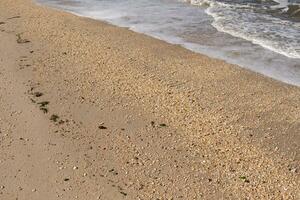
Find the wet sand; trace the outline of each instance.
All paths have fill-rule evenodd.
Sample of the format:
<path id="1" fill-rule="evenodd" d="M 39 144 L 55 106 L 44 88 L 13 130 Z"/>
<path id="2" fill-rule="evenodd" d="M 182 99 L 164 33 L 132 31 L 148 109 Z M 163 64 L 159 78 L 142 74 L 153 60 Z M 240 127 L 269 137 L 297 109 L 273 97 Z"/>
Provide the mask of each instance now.
<path id="1" fill-rule="evenodd" d="M 0 199 L 101 199 L 105 200 L 114 199 L 300 199 L 299 167 L 300 89 L 271 79 L 224 62 L 191 52 L 179 46 L 173 45 L 121 28 L 37 5 L 28 0 L 1 0 L 0 5 L 0 78 Z"/>

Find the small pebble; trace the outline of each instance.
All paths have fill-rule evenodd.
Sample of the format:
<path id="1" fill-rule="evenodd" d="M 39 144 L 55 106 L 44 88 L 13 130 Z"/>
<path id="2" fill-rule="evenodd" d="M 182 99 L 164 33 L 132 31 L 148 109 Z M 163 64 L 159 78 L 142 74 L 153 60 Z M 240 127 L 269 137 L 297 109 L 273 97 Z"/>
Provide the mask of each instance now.
<path id="1" fill-rule="evenodd" d="M 108 128 L 102 125 L 101 125 L 97 128 L 102 129 L 106 129 Z"/>

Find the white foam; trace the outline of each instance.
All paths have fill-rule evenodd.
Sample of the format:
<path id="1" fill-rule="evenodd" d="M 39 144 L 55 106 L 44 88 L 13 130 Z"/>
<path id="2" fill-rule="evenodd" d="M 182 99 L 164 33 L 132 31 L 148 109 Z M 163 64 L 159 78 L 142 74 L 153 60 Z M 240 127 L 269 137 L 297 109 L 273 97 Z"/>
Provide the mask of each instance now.
<path id="1" fill-rule="evenodd" d="M 194 5 L 198 5 L 209 4 L 209 6 L 206 10 L 206 13 L 214 18 L 214 22 L 211 24 L 219 31 L 224 32 L 236 37 L 242 38 L 251 42 L 259 45 L 270 50 L 291 58 L 300 58 L 300 36 L 299 23 L 294 23 L 280 19 L 272 18 L 268 16 L 255 16 L 251 10 L 247 11 L 248 10 L 244 9 L 240 12 L 236 9 L 247 8 L 251 7 L 247 5 L 234 5 L 234 6 L 223 3 L 207 0 L 192 0 L 189 2 Z M 274 34 L 274 28 L 277 31 Z"/>
<path id="2" fill-rule="evenodd" d="M 229 4 L 222 4 L 212 5 L 216 2 L 208 0 L 203 1 L 197 0 L 192 0 L 192 3 L 197 3 L 203 6 L 189 6 L 189 4 L 175 2 L 178 0 L 154 0 L 150 1 L 144 0 L 125 0 L 121 1 L 105 0 L 100 1 L 92 0 L 85 0 L 80 7 L 66 7 L 59 6 L 68 11 L 78 15 L 106 21 L 117 26 L 126 27 L 137 32 L 146 34 L 173 44 L 178 44 L 193 51 L 224 60 L 231 63 L 236 64 L 260 73 L 291 84 L 300 86 L 300 60 L 283 56 L 284 52 L 279 52 L 282 54 L 272 53 L 279 51 L 282 47 L 280 46 L 272 51 L 269 51 L 259 46 L 267 45 L 268 49 L 274 46 L 274 43 L 268 44 L 268 40 L 263 40 L 260 44 L 259 37 L 252 38 L 253 33 L 248 35 L 245 29 L 244 32 L 236 31 L 236 27 L 229 26 L 228 20 L 237 23 L 235 18 L 239 13 L 233 13 Z M 250 7 L 246 5 L 239 5 L 239 9 L 249 9 Z M 279 21 L 286 27 L 289 22 Z M 298 29 L 298 25 L 293 24 L 292 29 Z M 241 28 L 252 28 L 247 25 Z M 228 18 L 228 14 L 232 14 L 232 18 Z M 224 10 L 211 10 L 220 8 Z M 217 28 L 220 32 L 216 31 Z M 214 29 L 211 24 L 215 27 Z M 252 44 L 255 43 L 260 45 Z"/>

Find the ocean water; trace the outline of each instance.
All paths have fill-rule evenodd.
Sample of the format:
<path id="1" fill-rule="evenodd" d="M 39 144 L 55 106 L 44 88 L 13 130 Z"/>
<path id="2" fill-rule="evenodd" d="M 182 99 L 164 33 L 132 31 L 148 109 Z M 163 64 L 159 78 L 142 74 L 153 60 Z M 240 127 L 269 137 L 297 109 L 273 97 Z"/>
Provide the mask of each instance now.
<path id="1" fill-rule="evenodd" d="M 130 28 L 131 30 L 149 35 L 156 38 L 161 39 L 174 44 L 178 44 L 193 51 L 201 53 L 216 58 L 222 59 L 230 63 L 236 64 L 262 74 L 287 83 L 300 86 L 300 0 L 37 0 L 37 2 L 74 13 L 78 15 L 88 17 L 105 21 L 118 26 Z"/>

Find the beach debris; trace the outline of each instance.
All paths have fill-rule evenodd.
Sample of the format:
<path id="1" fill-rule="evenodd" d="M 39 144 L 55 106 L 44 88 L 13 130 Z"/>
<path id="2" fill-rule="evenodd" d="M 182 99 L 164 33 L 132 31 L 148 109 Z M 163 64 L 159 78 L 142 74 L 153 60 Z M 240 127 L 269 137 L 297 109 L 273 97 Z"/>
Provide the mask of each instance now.
<path id="1" fill-rule="evenodd" d="M 117 173 L 114 169 L 110 169 L 109 172 L 112 173 L 114 174 L 112 175 L 118 175 L 118 171 Z"/>
<path id="2" fill-rule="evenodd" d="M 298 169 L 297 171 L 297 168 L 292 168 L 294 169 L 290 169 L 290 172 L 295 173 L 297 173 Z"/>
<path id="3" fill-rule="evenodd" d="M 102 125 L 101 125 L 97 127 L 100 129 L 106 129 L 108 128 Z"/>
<path id="4" fill-rule="evenodd" d="M 75 166 L 74 165 L 73 170 L 77 170 L 78 168 L 79 167 Z"/>
<path id="5" fill-rule="evenodd" d="M 44 112 L 42 113 L 46 113 L 44 114 L 48 113 L 48 109 L 44 107 L 40 107 L 40 110 Z"/>
<path id="6" fill-rule="evenodd" d="M 49 102 L 47 101 L 43 101 L 36 104 L 38 104 L 40 105 L 40 110 L 44 112 L 42 113 L 48 113 L 48 110 L 45 106 L 49 104 Z M 37 92 L 33 94 L 37 97 L 41 97 L 40 96 L 44 94 L 41 94 L 43 93 Z M 35 103 L 35 102 L 36 101 L 32 100 L 33 103 Z"/>
<path id="7" fill-rule="evenodd" d="M 36 97 L 40 97 L 44 94 L 40 92 L 39 92 L 35 92 L 34 95 Z"/>
<path id="8" fill-rule="evenodd" d="M 239 178 L 245 182 L 245 183 L 249 183 L 250 182 L 247 178 L 246 176 L 240 176 Z"/>
<path id="9" fill-rule="evenodd" d="M 160 127 L 166 127 L 168 126 L 164 123 L 160 123 L 159 126 Z M 150 123 L 152 127 L 155 127 L 155 123 L 156 122 L 152 121 Z"/>
<path id="10" fill-rule="evenodd" d="M 297 167 L 291 166 L 290 166 L 288 170 L 293 173 L 297 173 L 298 171 Z"/>
<path id="11" fill-rule="evenodd" d="M 160 127 L 164 127 L 168 126 L 164 123 L 159 124 Z"/>
<path id="12" fill-rule="evenodd" d="M 50 103 L 47 101 L 43 101 L 38 103 L 36 103 L 40 105 L 40 107 L 44 107 Z"/>
<path id="13" fill-rule="evenodd" d="M 14 17 L 7 18 L 8 20 L 13 19 L 20 18 L 22 17 L 18 15 L 16 16 L 12 16 Z"/>
<path id="14" fill-rule="evenodd" d="M 29 40 L 25 39 L 22 38 L 20 33 L 15 35 L 17 36 L 17 43 L 22 44 L 31 42 Z"/>
<path id="15" fill-rule="evenodd" d="M 152 127 L 156 126 L 155 125 L 155 122 L 153 121 L 150 122 Z"/>
<path id="16" fill-rule="evenodd" d="M 126 193 L 122 191 L 120 191 L 121 194 L 125 196 L 127 196 L 127 193 Z"/>
<path id="17" fill-rule="evenodd" d="M 110 169 L 109 172 L 113 172 L 114 170 L 115 169 Z"/>
<path id="18" fill-rule="evenodd" d="M 38 190 L 34 188 L 33 190 L 32 188 L 32 192 L 36 192 Z"/>
<path id="19" fill-rule="evenodd" d="M 64 178 L 65 183 L 66 182 L 70 180 L 69 178 Z"/>
<path id="20" fill-rule="evenodd" d="M 51 121 L 57 122 L 57 121 L 59 118 L 59 116 L 54 114 L 52 114 L 50 118 Z"/>

